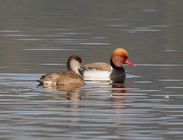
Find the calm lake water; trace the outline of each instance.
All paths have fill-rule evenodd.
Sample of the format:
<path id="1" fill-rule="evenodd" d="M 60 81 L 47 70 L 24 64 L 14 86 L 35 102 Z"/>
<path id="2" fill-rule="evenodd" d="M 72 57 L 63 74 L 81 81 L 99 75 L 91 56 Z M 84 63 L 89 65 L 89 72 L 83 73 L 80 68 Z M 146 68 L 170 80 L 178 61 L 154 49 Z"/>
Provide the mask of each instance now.
<path id="1" fill-rule="evenodd" d="M 84 140 L 88 139 L 99 140 L 183 140 L 183 135 L 183 38 L 183 1 L 177 0 L 140 0 L 136 1 L 128 0 L 79 0 L 75 1 L 67 0 L 8 0 L 4 1 L 0 1 L 0 109 L 0 139 L 3 140 L 61 140 Z M 38 87 L 36 81 L 43 74 L 67 68 L 65 64 L 68 57 L 73 54 L 81 55 L 84 63 L 99 61 L 109 62 L 111 51 L 118 47 L 122 47 L 128 50 L 130 59 L 138 65 L 134 68 L 125 66 L 127 73 L 127 78 L 124 87 L 111 87 L 108 83 L 102 82 L 87 82 L 82 88 L 72 92 L 60 91 Z"/>

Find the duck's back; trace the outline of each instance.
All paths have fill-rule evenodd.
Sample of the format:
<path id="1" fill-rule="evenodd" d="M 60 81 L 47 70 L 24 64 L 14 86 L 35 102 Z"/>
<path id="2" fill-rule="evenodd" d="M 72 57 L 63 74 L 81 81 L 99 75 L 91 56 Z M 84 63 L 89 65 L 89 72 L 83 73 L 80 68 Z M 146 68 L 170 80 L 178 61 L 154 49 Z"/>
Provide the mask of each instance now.
<path id="1" fill-rule="evenodd" d="M 89 69 L 93 69 L 103 71 L 111 71 L 112 70 L 110 65 L 106 63 L 102 62 L 96 62 L 94 63 L 86 64 L 85 67 Z"/>
<path id="2" fill-rule="evenodd" d="M 71 71 L 67 71 L 65 72 L 64 72 L 60 74 L 59 73 L 59 78 L 58 78 L 57 83 L 58 87 L 60 85 L 67 85 L 71 84 L 78 85 L 83 85 L 84 84 L 84 80 L 77 74 Z"/>
<path id="3" fill-rule="evenodd" d="M 44 85 L 46 87 L 52 87 L 62 85 L 67 85 L 72 84 L 79 85 L 83 85 L 84 82 L 82 78 L 77 74 L 71 71 L 57 71 L 59 72 L 50 73 L 42 76 L 39 81 L 40 83 L 40 85 Z"/>

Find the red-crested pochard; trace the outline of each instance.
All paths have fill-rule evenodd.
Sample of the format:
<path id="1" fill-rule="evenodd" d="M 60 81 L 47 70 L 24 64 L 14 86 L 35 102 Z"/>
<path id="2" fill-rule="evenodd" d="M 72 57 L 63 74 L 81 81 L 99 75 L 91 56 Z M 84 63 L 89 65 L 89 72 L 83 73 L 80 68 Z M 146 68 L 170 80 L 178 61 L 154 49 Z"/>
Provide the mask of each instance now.
<path id="1" fill-rule="evenodd" d="M 83 85 L 84 83 L 83 77 L 83 73 L 86 69 L 85 68 L 81 63 L 82 61 L 80 57 L 75 55 L 73 55 L 69 57 L 67 61 L 67 66 L 68 70 L 66 71 L 60 71 L 47 74 L 42 76 L 38 81 L 40 84 L 38 85 L 43 85 L 45 87 L 63 87 L 64 85 L 68 86 L 69 85 L 76 87 L 79 87 Z"/>
<path id="2" fill-rule="evenodd" d="M 135 66 L 128 58 L 128 53 L 125 49 L 121 48 L 118 48 L 113 51 L 111 56 L 110 59 L 110 65 L 106 63 L 102 62 L 95 62 L 90 64 L 86 64 L 85 66 L 87 69 L 88 70 L 84 71 L 83 78 L 84 76 L 84 80 L 104 80 L 116 82 L 124 82 L 125 76 L 125 71 L 123 67 L 124 64 L 128 64 L 130 66 Z"/>

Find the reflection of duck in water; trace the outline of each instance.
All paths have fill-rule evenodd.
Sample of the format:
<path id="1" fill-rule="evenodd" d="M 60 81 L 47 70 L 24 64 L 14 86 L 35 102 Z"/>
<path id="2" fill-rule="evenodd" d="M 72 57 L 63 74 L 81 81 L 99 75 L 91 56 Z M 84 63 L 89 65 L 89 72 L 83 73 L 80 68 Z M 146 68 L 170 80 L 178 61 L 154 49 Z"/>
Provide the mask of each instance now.
<path id="1" fill-rule="evenodd" d="M 81 99 L 83 94 L 81 90 L 81 87 L 76 86 L 62 85 L 63 86 L 58 86 L 54 88 L 49 88 L 45 91 L 43 92 L 45 96 L 50 98 L 48 99 L 57 99 L 55 100 L 62 99 L 75 100 L 79 100 Z"/>
<path id="2" fill-rule="evenodd" d="M 70 90 L 72 89 L 81 87 L 84 83 L 83 76 L 82 78 L 83 73 L 86 69 L 85 68 L 81 63 L 81 58 L 78 56 L 70 56 L 67 61 L 67 65 L 68 71 L 62 71 L 50 73 L 42 76 L 38 81 L 40 86 L 49 87 L 54 87 L 60 90 L 60 89 L 65 90 Z"/>
<path id="3" fill-rule="evenodd" d="M 114 83 L 124 83 L 125 77 L 125 69 L 123 68 L 123 64 L 128 64 L 130 66 L 135 66 L 128 58 L 128 53 L 125 49 L 121 48 L 116 48 L 112 53 L 110 60 L 110 65 L 106 63 L 102 62 L 97 62 L 89 64 L 86 64 L 85 66 L 88 70 L 85 71 L 83 77 L 84 75 L 84 80 L 109 80 L 113 82 Z"/>

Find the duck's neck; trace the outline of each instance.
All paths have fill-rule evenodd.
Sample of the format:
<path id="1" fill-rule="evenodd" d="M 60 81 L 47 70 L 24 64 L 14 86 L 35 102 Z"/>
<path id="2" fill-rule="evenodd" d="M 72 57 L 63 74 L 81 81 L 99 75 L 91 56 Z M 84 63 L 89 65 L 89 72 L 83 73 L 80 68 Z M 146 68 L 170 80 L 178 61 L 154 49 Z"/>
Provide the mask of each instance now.
<path id="1" fill-rule="evenodd" d="M 110 62 L 113 69 L 111 74 L 110 77 L 113 83 L 124 83 L 126 75 L 125 70 L 123 67 L 119 67 L 115 66 L 113 62 L 112 61 L 111 59 Z"/>

